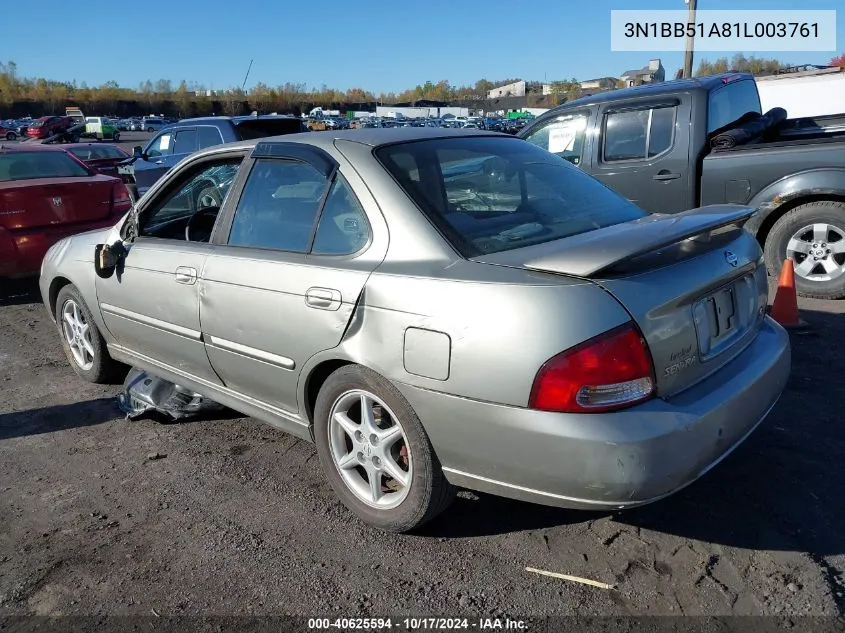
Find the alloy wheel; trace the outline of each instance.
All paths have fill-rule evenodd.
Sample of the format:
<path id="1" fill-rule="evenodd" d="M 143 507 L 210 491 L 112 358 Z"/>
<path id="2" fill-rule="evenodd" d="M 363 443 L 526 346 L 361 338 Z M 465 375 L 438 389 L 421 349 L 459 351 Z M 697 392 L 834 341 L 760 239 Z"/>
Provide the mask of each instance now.
<path id="1" fill-rule="evenodd" d="M 93 367 L 95 354 L 91 336 L 91 329 L 80 306 L 72 299 L 68 299 L 64 304 L 62 310 L 62 329 L 74 360 L 82 370 L 87 371 Z"/>
<path id="2" fill-rule="evenodd" d="M 328 427 L 329 443 L 332 459 L 345 485 L 361 502 L 378 509 L 391 509 L 401 504 L 409 494 L 413 473 L 413 463 L 404 430 L 394 413 L 376 395 L 364 390 L 351 390 L 338 397 L 331 409 Z"/>
<path id="3" fill-rule="evenodd" d="M 815 223 L 806 226 L 796 231 L 787 243 L 786 256 L 793 260 L 795 272 L 799 277 L 811 282 L 828 281 L 836 279 L 845 273 L 845 230 L 829 223 Z"/>

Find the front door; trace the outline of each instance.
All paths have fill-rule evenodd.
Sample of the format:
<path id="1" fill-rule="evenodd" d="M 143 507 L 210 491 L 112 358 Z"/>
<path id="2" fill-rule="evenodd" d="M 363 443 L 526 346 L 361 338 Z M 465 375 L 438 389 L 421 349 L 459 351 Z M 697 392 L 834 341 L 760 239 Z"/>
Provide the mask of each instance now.
<path id="1" fill-rule="evenodd" d="M 196 189 L 217 181 L 227 188 L 233 178 L 219 178 L 221 170 L 236 173 L 241 157 L 217 158 L 179 173 L 139 209 L 139 236 L 131 245 L 122 265 L 111 278 L 96 280 L 99 306 L 106 326 L 122 347 L 131 352 L 195 377 L 220 384 L 208 360 L 202 340 L 199 316 L 199 278 L 212 246 L 209 242 L 216 210 L 206 208 L 196 215 Z M 220 192 L 220 200 L 225 196 L 225 190 Z"/>
<path id="2" fill-rule="evenodd" d="M 166 130 L 161 132 L 150 141 L 144 151 L 144 158 L 138 158 L 134 163 L 134 176 L 139 197 L 143 195 L 146 191 L 170 169 L 169 159 L 174 149 L 174 134 L 172 130 Z"/>
<path id="3" fill-rule="evenodd" d="M 209 359 L 226 386 L 282 410 L 297 413 L 297 384 L 302 366 L 315 353 L 338 346 L 369 275 L 384 255 L 383 246 L 372 247 L 370 223 L 357 195 L 338 170 L 333 158 L 315 148 L 290 150 L 295 156 L 284 156 L 284 144 L 273 144 L 273 151 L 262 157 L 259 144 L 250 172 L 234 211 L 230 226 L 221 237 L 221 247 L 208 256 L 200 283 L 200 318 Z"/>
<path id="4" fill-rule="evenodd" d="M 605 111 L 600 122 L 601 134 L 591 171 L 592 175 L 646 211 L 654 213 L 672 213 L 696 207 L 695 190 L 693 183 L 695 161 L 690 158 L 689 121 L 690 113 L 688 100 L 671 103 L 653 103 Z"/>

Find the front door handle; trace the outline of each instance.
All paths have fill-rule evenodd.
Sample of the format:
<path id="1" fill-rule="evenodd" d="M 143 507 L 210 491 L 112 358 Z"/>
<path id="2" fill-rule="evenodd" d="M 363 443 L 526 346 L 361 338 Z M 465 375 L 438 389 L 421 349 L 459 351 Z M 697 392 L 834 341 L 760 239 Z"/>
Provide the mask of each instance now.
<path id="1" fill-rule="evenodd" d="M 197 279 L 197 269 L 190 267 L 179 266 L 175 272 L 175 281 L 178 283 L 189 285 L 196 283 Z"/>
<path id="2" fill-rule="evenodd" d="M 660 170 L 654 177 L 653 175 L 653 180 L 658 181 L 668 181 L 677 179 L 681 178 L 681 173 L 673 173 L 667 170 Z"/>
<path id="3" fill-rule="evenodd" d="M 326 310 L 334 311 L 339 309 L 342 302 L 341 294 L 338 290 L 318 287 L 312 287 L 307 290 L 305 296 L 306 305 L 312 308 Z"/>
<path id="4" fill-rule="evenodd" d="M 157 160 L 159 161 L 155 161 L 156 166 L 157 165 L 159 165 L 163 164 L 164 161 L 162 160 Z"/>

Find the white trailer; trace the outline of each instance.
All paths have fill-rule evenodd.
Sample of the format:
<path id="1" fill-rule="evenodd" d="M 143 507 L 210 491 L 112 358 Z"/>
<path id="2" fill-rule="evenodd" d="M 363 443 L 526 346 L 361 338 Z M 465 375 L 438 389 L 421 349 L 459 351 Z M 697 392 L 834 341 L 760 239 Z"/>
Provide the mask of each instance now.
<path id="1" fill-rule="evenodd" d="M 761 77 L 756 78 L 763 113 L 774 107 L 783 107 L 790 118 L 813 117 L 845 113 L 845 67 L 824 69 Z"/>

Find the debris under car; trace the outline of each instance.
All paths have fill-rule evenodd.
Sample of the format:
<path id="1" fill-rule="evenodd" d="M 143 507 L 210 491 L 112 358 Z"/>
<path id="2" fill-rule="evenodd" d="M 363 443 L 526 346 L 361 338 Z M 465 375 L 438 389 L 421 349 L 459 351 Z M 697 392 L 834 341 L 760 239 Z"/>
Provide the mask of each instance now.
<path id="1" fill-rule="evenodd" d="M 223 406 L 197 393 L 138 368 L 132 368 L 125 379 L 123 392 L 118 395 L 118 406 L 126 415 L 127 419 L 135 420 L 156 412 L 167 416 L 173 421 L 196 416 L 207 412 L 224 410 Z"/>

